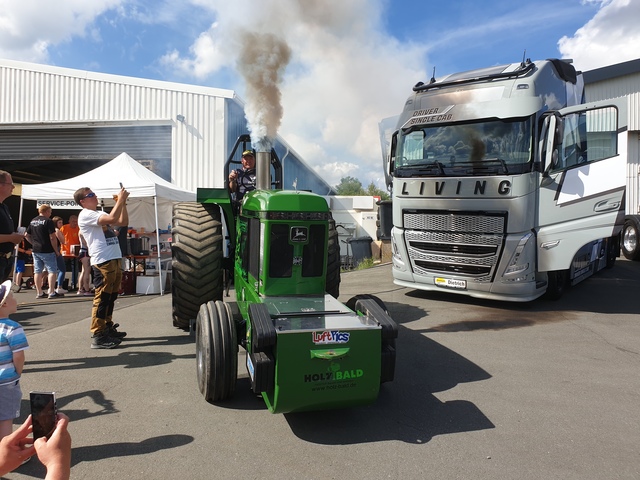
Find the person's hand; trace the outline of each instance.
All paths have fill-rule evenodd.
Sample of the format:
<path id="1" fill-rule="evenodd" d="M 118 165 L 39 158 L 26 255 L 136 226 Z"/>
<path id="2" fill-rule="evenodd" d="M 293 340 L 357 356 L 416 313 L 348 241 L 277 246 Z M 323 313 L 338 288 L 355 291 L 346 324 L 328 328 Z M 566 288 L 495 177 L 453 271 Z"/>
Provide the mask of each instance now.
<path id="1" fill-rule="evenodd" d="M 128 197 L 129 197 L 130 193 L 123 187 L 122 187 L 119 194 L 118 195 L 118 199 L 123 199 L 125 202 Z"/>
<path id="2" fill-rule="evenodd" d="M 11 233 L 6 235 L 10 238 L 8 238 L 7 242 L 12 242 L 10 243 L 18 244 L 24 240 L 25 236 L 25 234 L 15 232 L 17 233 Z"/>
<path id="3" fill-rule="evenodd" d="M 4 437 L 0 442 L 0 477 L 20 466 L 24 460 L 30 457 L 35 453 L 35 449 L 33 445 L 33 438 L 30 436 L 32 424 L 31 419 L 31 414 L 25 421 L 25 422 L 12 433 Z"/>
<path id="4" fill-rule="evenodd" d="M 237 176 L 237 173 L 234 169 L 229 175 L 229 181 L 235 181 Z"/>
<path id="5" fill-rule="evenodd" d="M 35 450 L 40 461 L 47 469 L 47 479 L 68 479 L 70 476 L 71 452 L 71 437 L 67 429 L 69 421 L 68 417 L 62 413 L 58 413 L 56 427 L 50 438 L 42 437 L 37 439 L 34 444 Z"/>

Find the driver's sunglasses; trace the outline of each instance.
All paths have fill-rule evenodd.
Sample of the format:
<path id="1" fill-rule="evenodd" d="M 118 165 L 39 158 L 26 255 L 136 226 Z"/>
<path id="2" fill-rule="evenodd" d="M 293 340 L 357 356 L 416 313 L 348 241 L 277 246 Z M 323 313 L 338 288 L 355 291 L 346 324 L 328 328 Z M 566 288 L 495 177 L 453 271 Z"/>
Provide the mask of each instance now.
<path id="1" fill-rule="evenodd" d="M 90 192 L 92 193 L 89 193 L 82 198 L 83 200 L 87 198 L 91 198 L 96 197 L 96 194 L 94 192 Z"/>

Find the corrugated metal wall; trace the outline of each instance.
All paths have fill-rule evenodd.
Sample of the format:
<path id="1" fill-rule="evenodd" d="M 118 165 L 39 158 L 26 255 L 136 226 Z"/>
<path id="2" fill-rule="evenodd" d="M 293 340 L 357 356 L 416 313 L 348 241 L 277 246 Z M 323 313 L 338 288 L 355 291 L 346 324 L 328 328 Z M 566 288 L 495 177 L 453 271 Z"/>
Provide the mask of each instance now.
<path id="1" fill-rule="evenodd" d="M 597 82 L 586 85 L 586 96 L 587 102 L 623 97 L 627 96 L 627 124 L 628 134 L 626 138 L 627 164 L 627 191 L 625 208 L 628 214 L 640 214 L 640 96 L 640 74 L 632 74 Z"/>
<path id="2" fill-rule="evenodd" d="M 629 114 L 628 118 L 629 124 L 629 130 L 636 131 L 640 131 L 640 92 L 636 92 L 629 95 Z M 640 90 L 640 78 L 638 81 L 639 85 L 637 89 Z"/>
<path id="3" fill-rule="evenodd" d="M 626 213 L 631 214 L 640 214 L 640 163 L 640 132 L 629 132 L 627 139 L 627 186 Z"/>
<path id="4" fill-rule="evenodd" d="M 172 127 L 166 131 L 171 137 L 167 143 L 171 143 L 171 181 L 184 189 L 194 190 L 198 187 L 222 186 L 222 173 L 226 149 L 225 126 L 225 100 L 233 101 L 233 91 L 122 77 L 19 62 L 1 61 L 0 69 L 0 127 L 24 130 L 57 127 L 93 128 L 97 129 L 113 127 L 124 128 L 165 125 Z M 184 121 L 176 120 L 179 114 Z M 154 150 L 151 142 L 148 149 Z"/>

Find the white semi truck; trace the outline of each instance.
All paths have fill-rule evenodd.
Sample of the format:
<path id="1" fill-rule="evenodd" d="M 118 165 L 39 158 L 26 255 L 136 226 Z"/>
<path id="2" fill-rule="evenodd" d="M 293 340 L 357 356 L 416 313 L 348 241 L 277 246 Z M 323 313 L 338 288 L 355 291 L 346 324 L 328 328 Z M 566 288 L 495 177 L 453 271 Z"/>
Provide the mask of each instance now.
<path id="1" fill-rule="evenodd" d="M 626 145 L 623 105 L 615 105 L 612 101 L 584 104 L 582 76 L 569 61 L 555 59 L 498 66 L 451 75 L 415 85 L 389 141 L 386 174 L 392 194 L 392 267 L 395 284 L 418 289 L 446 291 L 482 298 L 524 302 L 540 297 L 559 298 L 569 284 L 575 284 L 603 268 L 613 266 L 620 249 L 620 233 L 624 224 Z"/>

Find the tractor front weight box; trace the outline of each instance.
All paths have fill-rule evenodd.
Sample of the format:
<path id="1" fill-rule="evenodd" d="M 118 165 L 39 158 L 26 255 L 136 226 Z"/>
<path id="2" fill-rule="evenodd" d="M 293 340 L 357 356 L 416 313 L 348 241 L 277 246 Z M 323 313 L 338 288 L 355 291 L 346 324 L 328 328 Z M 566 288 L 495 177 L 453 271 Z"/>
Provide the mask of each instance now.
<path id="1" fill-rule="evenodd" d="M 273 392 L 274 384 L 275 361 L 272 355 L 262 352 L 253 353 L 248 351 L 247 354 L 246 362 L 250 377 L 252 391 L 257 394 L 261 394 L 263 392 Z"/>
<path id="2" fill-rule="evenodd" d="M 329 295 L 314 297 L 268 297 L 264 299 L 274 323 L 276 335 L 275 345 L 271 347 L 275 361 L 274 384 L 272 389 L 261 393 L 270 411 L 275 413 L 342 408 L 373 403 L 377 398 L 381 382 L 394 375 L 389 370 L 394 362 L 390 362 L 388 347 L 382 343 L 382 327 L 370 316 L 358 315 Z M 257 363 L 253 363 L 256 379 L 258 375 Z M 257 356 L 247 356 L 248 360 L 257 361 Z"/>

